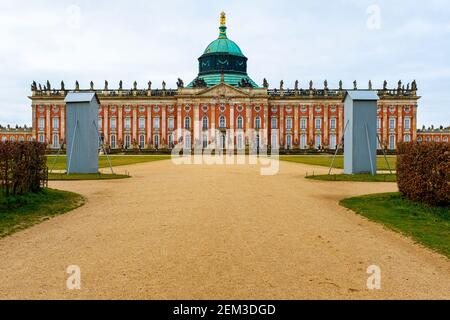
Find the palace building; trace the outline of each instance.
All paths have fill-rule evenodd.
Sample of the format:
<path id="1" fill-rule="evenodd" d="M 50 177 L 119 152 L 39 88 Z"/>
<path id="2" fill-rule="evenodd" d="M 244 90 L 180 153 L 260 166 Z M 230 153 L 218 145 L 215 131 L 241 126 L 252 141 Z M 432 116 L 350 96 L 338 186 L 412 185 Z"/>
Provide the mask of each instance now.
<path id="1" fill-rule="evenodd" d="M 82 92 L 96 92 L 101 104 L 98 116 L 98 129 L 105 144 L 111 148 L 170 149 L 182 141 L 188 147 L 200 146 L 205 148 L 213 141 L 218 141 L 221 148 L 228 148 L 230 144 L 239 149 L 248 148 L 255 138 L 257 146 L 284 149 L 335 149 L 342 139 L 344 132 L 344 89 L 341 81 L 338 88 L 329 88 L 326 80 L 318 89 L 311 80 L 306 88 L 301 88 L 297 80 L 292 89 L 285 88 L 283 81 L 272 90 L 265 79 L 260 87 L 247 73 L 247 58 L 237 44 L 228 38 L 225 14 L 221 14 L 219 37 L 208 46 L 199 60 L 199 74 L 194 80 L 185 86 L 182 80 L 178 78 L 177 89 L 168 89 L 163 81 L 161 88 L 155 89 L 150 81 L 143 89 L 135 82 L 131 89 L 124 89 L 121 80 L 117 88 L 110 88 L 106 80 L 103 88 L 96 88 L 92 82 L 89 89 L 82 89 L 77 81 L 73 89 L 66 89 L 63 81 L 59 89 L 53 89 L 48 81 L 43 87 L 33 82 L 31 95 L 33 127 L 32 136 L 38 141 L 47 143 L 52 148 L 59 148 L 65 137 L 65 109 L 64 98 L 69 91 Z M 377 90 L 380 99 L 378 103 L 378 129 L 381 142 L 378 148 L 396 149 L 397 143 L 417 140 L 417 113 L 418 103 L 417 86 L 415 81 L 405 87 L 400 80 L 395 89 L 388 89 L 386 81 L 382 88 Z M 177 135 L 177 129 L 184 129 L 189 133 L 183 139 Z M 355 81 L 351 89 L 358 89 Z M 370 81 L 367 89 L 373 89 Z M 254 138 L 248 138 L 251 131 Z"/>

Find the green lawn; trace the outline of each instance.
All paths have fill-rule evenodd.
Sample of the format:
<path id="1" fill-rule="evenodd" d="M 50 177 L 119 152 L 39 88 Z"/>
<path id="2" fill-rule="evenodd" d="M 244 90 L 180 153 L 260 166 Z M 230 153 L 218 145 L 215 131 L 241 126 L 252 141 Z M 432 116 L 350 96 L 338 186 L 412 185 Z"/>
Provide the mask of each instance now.
<path id="1" fill-rule="evenodd" d="M 333 174 L 331 175 L 323 175 L 307 176 L 307 180 L 308 179 L 323 181 L 341 181 L 364 182 L 397 182 L 397 174 L 379 174 L 374 176 L 370 174 L 359 174 L 355 175 L 337 174 Z"/>
<path id="2" fill-rule="evenodd" d="M 171 155 L 159 155 L 155 156 L 151 155 L 126 156 L 121 155 L 114 155 L 110 157 L 113 168 L 114 167 L 134 164 L 141 163 L 157 161 L 166 160 L 171 159 Z M 54 170 L 66 170 L 66 155 L 62 156 L 59 156 L 55 165 Z M 101 156 L 99 160 L 99 168 L 108 168 L 109 166 L 106 156 Z M 47 165 L 51 170 L 56 156 L 47 156 Z"/>
<path id="3" fill-rule="evenodd" d="M 280 156 L 280 160 L 298 163 L 328 167 L 330 167 L 333 157 L 332 155 L 318 156 L 314 156 L 300 155 L 298 156 L 291 155 L 287 156 Z M 383 156 L 377 156 L 377 170 L 389 170 L 385 160 Z M 337 156 L 334 166 L 335 169 L 344 169 L 344 156 Z M 396 156 L 389 156 L 388 161 L 390 165 L 392 170 L 396 170 L 396 164 L 397 160 Z"/>
<path id="4" fill-rule="evenodd" d="M 50 218 L 67 212 L 77 208 L 83 205 L 85 200 L 81 195 L 68 192 L 50 189 L 45 189 L 37 194 L 31 193 L 26 195 L 6 198 L 0 190 L 0 238 L 10 235 L 16 232 L 40 223 Z"/>
<path id="5" fill-rule="evenodd" d="M 352 198 L 341 201 L 341 205 L 348 208 L 369 219 L 383 224 L 389 228 L 402 233 L 410 237 L 419 243 L 439 252 L 450 258 L 450 207 L 431 207 L 404 199 L 399 193 L 386 193 Z"/>
<path id="6" fill-rule="evenodd" d="M 71 181 L 92 180 L 107 180 L 124 179 L 129 178 L 131 177 L 127 175 L 115 174 L 71 174 L 70 175 L 59 173 L 51 173 L 53 174 L 49 174 L 49 181 Z"/>

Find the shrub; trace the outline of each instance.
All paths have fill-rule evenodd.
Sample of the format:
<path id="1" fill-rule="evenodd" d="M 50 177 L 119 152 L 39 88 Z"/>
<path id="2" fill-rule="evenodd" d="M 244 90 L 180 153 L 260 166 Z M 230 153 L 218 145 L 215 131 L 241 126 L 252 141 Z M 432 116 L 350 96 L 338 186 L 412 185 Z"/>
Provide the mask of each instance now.
<path id="1" fill-rule="evenodd" d="M 2 190 L 7 196 L 24 194 L 30 192 L 38 192 L 47 184 L 48 170 L 47 170 L 45 153 L 46 151 L 46 145 L 35 142 L 0 142 L 0 186 Z"/>
<path id="2" fill-rule="evenodd" d="M 404 196 L 413 201 L 426 203 L 432 205 L 450 205 L 450 143 L 438 142 L 429 142 L 419 143 L 415 142 L 413 143 L 400 143 L 398 149 L 398 157 L 397 170 L 399 190 Z"/>

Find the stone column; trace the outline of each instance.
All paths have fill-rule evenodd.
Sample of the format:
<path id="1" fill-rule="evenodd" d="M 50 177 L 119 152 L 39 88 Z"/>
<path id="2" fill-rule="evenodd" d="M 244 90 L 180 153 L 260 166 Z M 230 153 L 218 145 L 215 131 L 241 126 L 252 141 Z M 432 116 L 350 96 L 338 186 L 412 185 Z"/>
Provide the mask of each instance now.
<path id="1" fill-rule="evenodd" d="M 152 110 L 151 106 L 147 106 L 147 139 L 146 143 L 147 147 L 150 147 L 151 145 L 152 144 L 148 142 L 151 141 L 152 137 Z"/>
<path id="2" fill-rule="evenodd" d="M 382 125 L 383 127 L 381 140 L 383 145 L 382 147 L 384 147 L 387 145 L 388 145 L 389 140 L 388 123 L 389 119 L 388 118 L 388 107 L 387 105 L 383 106 L 382 104 L 381 108 L 382 107 L 383 116 Z"/>
<path id="3" fill-rule="evenodd" d="M 270 105 L 266 104 L 264 106 L 264 128 L 263 132 L 264 138 L 263 143 L 264 147 L 267 147 L 269 143 L 268 138 L 269 140 L 269 106 Z"/>
<path id="4" fill-rule="evenodd" d="M 109 125 L 110 121 L 109 120 L 109 106 L 104 106 L 106 107 L 103 107 L 104 112 L 103 113 L 103 128 L 104 140 L 104 144 L 109 143 L 110 143 L 109 130 Z"/>
<path id="5" fill-rule="evenodd" d="M 299 120 L 300 122 L 299 115 L 299 107 L 300 106 L 296 105 L 294 107 L 294 120 L 293 118 L 294 124 L 294 144 L 298 142 L 299 143 L 300 143 L 299 136 Z"/>
<path id="6" fill-rule="evenodd" d="M 309 128 L 308 132 L 309 131 L 307 143 L 309 145 L 312 140 L 313 146 L 315 142 L 315 137 L 314 133 L 315 131 L 314 124 L 315 126 L 314 119 L 314 109 L 315 107 L 312 103 L 309 107 L 309 122 L 308 126 Z"/>
<path id="7" fill-rule="evenodd" d="M 38 122 L 36 118 L 36 110 L 37 106 L 33 104 L 32 105 L 32 137 L 36 140 L 34 141 L 38 141 L 38 137 L 37 133 L 38 127 Z"/>
<path id="8" fill-rule="evenodd" d="M 137 136 L 138 130 L 138 123 L 137 115 L 138 117 L 137 110 L 137 106 L 133 106 L 132 112 L 132 126 L 133 134 L 132 132 L 133 140 L 135 140 L 137 144 L 138 142 L 139 144 L 138 138 L 138 134 Z"/>
<path id="9" fill-rule="evenodd" d="M 117 111 L 118 109 L 118 115 L 117 126 L 118 130 L 117 145 L 119 145 L 119 141 L 122 141 L 123 145 L 125 143 L 123 135 L 123 113 L 122 115 L 123 108 L 122 106 L 118 106 Z"/>
<path id="10" fill-rule="evenodd" d="M 285 119 L 285 106 L 283 105 L 281 106 L 280 107 L 280 144 L 281 146 L 285 146 L 286 137 L 285 136 L 285 124 L 286 126 Z"/>
<path id="11" fill-rule="evenodd" d="M 416 141 L 417 139 L 417 114 L 418 106 L 416 102 L 415 105 L 413 107 L 413 116 L 411 120 L 412 136 L 412 141 Z"/>
<path id="12" fill-rule="evenodd" d="M 397 133 L 398 138 L 397 139 L 397 143 L 403 141 L 403 120 L 403 106 L 397 106 L 398 122 L 397 128 L 398 132 Z"/>
<path id="13" fill-rule="evenodd" d="M 193 109 L 194 107 L 194 138 L 192 142 L 194 147 L 197 147 L 197 143 L 200 143 L 200 105 L 198 104 L 194 104 Z"/>
<path id="14" fill-rule="evenodd" d="M 51 144 L 51 131 L 52 127 L 51 114 L 51 110 L 52 106 L 48 105 L 46 107 L 46 140 L 50 147 Z"/>
<path id="15" fill-rule="evenodd" d="M 162 108 L 162 112 L 161 123 L 160 122 L 161 128 L 161 135 L 160 144 L 162 148 L 165 148 L 167 144 L 166 126 L 167 122 L 166 115 L 166 110 L 167 106 L 165 105 L 164 105 L 160 108 Z M 164 140 L 164 144 L 163 142 Z"/>
<path id="16" fill-rule="evenodd" d="M 328 104 L 325 104 L 324 109 L 324 114 L 323 127 L 323 131 L 324 137 L 322 143 L 323 147 L 326 140 L 328 145 L 330 144 L 329 137 L 329 129 L 328 116 L 328 112 L 329 108 Z"/>

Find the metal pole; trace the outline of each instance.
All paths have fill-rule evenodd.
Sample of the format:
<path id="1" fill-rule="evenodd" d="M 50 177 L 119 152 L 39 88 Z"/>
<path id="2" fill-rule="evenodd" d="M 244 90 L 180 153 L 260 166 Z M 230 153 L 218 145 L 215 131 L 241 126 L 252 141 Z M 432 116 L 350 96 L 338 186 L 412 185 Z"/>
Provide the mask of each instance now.
<path id="1" fill-rule="evenodd" d="M 51 175 L 53 171 L 59 157 L 60 153 L 61 152 L 63 147 L 65 143 L 65 140 L 64 140 L 59 149 L 56 156 L 54 162 L 53 160 L 52 166 L 50 172 Z"/>
<path id="2" fill-rule="evenodd" d="M 369 155 L 370 160 L 371 168 L 372 175 L 375 175 L 376 173 L 374 170 L 374 165 L 372 156 L 371 151 L 370 141 L 368 127 L 367 122 L 365 125 L 366 133 L 367 143 Z"/>
<path id="3" fill-rule="evenodd" d="M 93 123 L 93 124 L 97 133 L 99 142 L 101 138 L 101 147 L 107 158 L 108 163 L 110 167 L 110 169 L 113 175 L 114 175 L 114 171 L 108 154 L 104 145 L 104 142 L 99 133 L 98 126 L 97 128 L 97 124 L 94 120 Z"/>
<path id="4" fill-rule="evenodd" d="M 393 173 L 387 158 L 386 152 L 383 145 L 382 146 L 381 140 L 379 135 L 377 133 L 377 138 L 379 143 L 382 148 L 383 154 L 390 173 L 391 174 Z"/>
<path id="5" fill-rule="evenodd" d="M 76 135 L 78 126 L 78 120 L 77 120 L 75 125 L 73 138 L 72 141 L 71 149 L 69 159 L 67 171 L 67 175 L 71 174 L 70 173 L 70 170 L 72 158 L 73 151 L 75 140 Z"/>
<path id="6" fill-rule="evenodd" d="M 344 143 L 344 140 L 345 134 L 349 124 L 349 122 L 348 120 L 344 130 L 342 140 L 341 138 L 341 142 L 338 146 L 334 155 L 331 165 L 329 169 L 329 171 L 328 175 L 331 175 L 332 170 L 338 153 L 340 148 Z"/>

